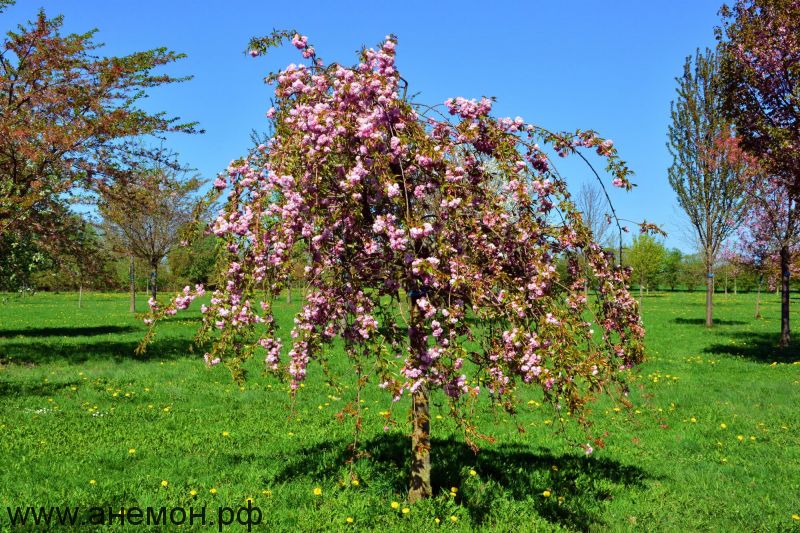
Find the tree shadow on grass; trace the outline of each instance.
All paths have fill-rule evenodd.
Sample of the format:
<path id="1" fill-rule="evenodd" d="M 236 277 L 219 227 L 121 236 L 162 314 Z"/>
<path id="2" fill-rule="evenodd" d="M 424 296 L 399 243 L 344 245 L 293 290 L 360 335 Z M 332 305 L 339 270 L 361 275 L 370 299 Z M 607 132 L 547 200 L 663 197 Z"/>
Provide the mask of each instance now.
<path id="1" fill-rule="evenodd" d="M 126 360 L 148 361 L 153 360 L 172 360 L 188 357 L 196 357 L 203 353 L 201 348 L 194 345 L 191 339 L 177 338 L 168 338 L 156 339 L 143 354 L 136 354 L 135 351 L 141 339 L 136 338 L 131 340 L 76 342 L 10 342 L 0 343 L 0 359 L 2 363 L 38 365 L 59 361 L 64 361 L 70 364 L 77 364 L 89 361 L 113 361 L 120 362 Z"/>
<path id="2" fill-rule="evenodd" d="M 703 351 L 706 353 L 739 357 L 761 363 L 788 363 L 800 361 L 800 342 L 796 338 L 792 339 L 789 346 L 785 348 L 778 347 L 779 333 L 772 334 L 749 332 L 738 332 L 732 334 L 735 343 L 728 344 L 718 343 L 706 347 Z"/>
<path id="3" fill-rule="evenodd" d="M 482 449 L 477 455 L 463 442 L 451 439 L 432 439 L 432 480 L 434 495 L 450 491 L 450 487 L 459 487 L 458 498 L 476 524 L 485 524 L 490 520 L 493 503 L 503 499 L 527 502 L 542 518 L 569 528 L 584 530 L 603 524 L 600 516 L 604 501 L 610 500 L 614 489 L 643 487 L 644 481 L 653 477 L 641 469 L 606 458 L 587 458 L 582 455 L 555 455 L 544 449 L 535 449 L 519 444 L 498 445 Z M 328 478 L 335 476 L 337 472 L 352 456 L 345 440 L 321 443 L 276 458 L 281 466 L 277 473 L 266 481 L 272 483 L 289 481 L 297 477 Z M 404 434 L 381 434 L 359 447 L 369 452 L 369 456 L 358 460 L 367 462 L 370 468 L 372 481 L 387 485 L 400 494 L 408 490 L 408 474 L 411 461 L 409 440 Z M 475 469 L 479 475 L 474 478 L 468 474 L 468 469 Z M 550 490 L 553 497 L 542 497 L 543 490 Z"/>
<path id="4" fill-rule="evenodd" d="M 683 318 L 679 317 L 672 320 L 672 322 L 677 324 L 684 325 L 700 325 L 705 326 L 705 318 Z M 734 320 L 716 319 L 716 317 L 713 321 L 714 325 L 720 325 L 724 326 L 731 325 L 746 325 L 747 322 L 738 320 Z"/>
<path id="5" fill-rule="evenodd" d="M 8 330 L 0 330 L 0 338 L 29 337 L 67 337 L 92 336 L 108 334 L 128 333 L 144 329 L 131 326 L 87 326 L 85 327 L 60 327 L 32 328 Z"/>
<path id="6" fill-rule="evenodd" d="M 56 383 L 50 383 L 15 381 L 8 381 L 0 380 L 0 398 L 5 397 L 38 396 L 49 397 L 54 395 L 66 388 L 81 384 L 77 381 L 73 381 Z"/>

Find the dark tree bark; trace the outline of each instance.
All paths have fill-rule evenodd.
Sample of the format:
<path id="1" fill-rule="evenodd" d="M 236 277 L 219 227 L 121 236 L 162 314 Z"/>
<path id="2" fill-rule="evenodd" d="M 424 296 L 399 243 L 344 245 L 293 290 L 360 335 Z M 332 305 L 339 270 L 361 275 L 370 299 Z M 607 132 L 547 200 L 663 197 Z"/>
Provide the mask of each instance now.
<path id="1" fill-rule="evenodd" d="M 780 254 L 781 282 L 781 326 L 780 347 L 787 347 L 790 342 L 790 328 L 789 303 L 790 291 L 789 282 L 790 278 L 789 265 L 791 253 L 788 246 L 785 245 L 781 247 Z"/>

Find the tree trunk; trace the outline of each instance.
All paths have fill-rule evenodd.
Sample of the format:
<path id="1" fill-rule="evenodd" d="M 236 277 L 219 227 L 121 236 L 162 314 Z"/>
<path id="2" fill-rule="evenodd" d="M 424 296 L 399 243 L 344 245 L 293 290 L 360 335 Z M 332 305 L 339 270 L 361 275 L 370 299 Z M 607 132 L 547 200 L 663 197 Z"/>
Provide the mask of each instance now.
<path id="1" fill-rule="evenodd" d="M 734 276 L 733 281 L 734 284 L 733 289 L 734 295 L 736 295 L 738 294 L 737 287 L 737 278 L 738 277 Z"/>
<path id="2" fill-rule="evenodd" d="M 156 301 L 157 295 L 157 264 L 152 264 L 151 267 L 150 283 L 151 297 Z"/>
<path id="3" fill-rule="evenodd" d="M 131 313 L 135 313 L 136 297 L 135 274 L 135 265 L 134 258 L 131 254 L 130 258 L 129 271 L 130 304 L 129 310 Z"/>
<path id="4" fill-rule="evenodd" d="M 724 284 L 724 293 L 727 297 L 728 291 L 728 273 L 726 269 L 725 273 Z"/>
<path id="5" fill-rule="evenodd" d="M 706 327 L 713 327 L 713 304 L 714 282 L 713 274 L 710 262 L 706 266 L 707 275 L 706 276 L 707 283 L 706 298 Z"/>
<path id="6" fill-rule="evenodd" d="M 784 245 L 780 250 L 781 276 L 781 334 L 779 347 L 788 347 L 790 340 L 790 328 L 789 305 L 789 280 L 790 274 L 789 270 L 790 252 L 788 246 Z"/>
<path id="7" fill-rule="evenodd" d="M 78 307 L 79 309 L 82 308 L 82 283 L 80 283 L 79 286 L 79 292 Z"/>
<path id="8" fill-rule="evenodd" d="M 291 303 L 292 299 L 292 295 L 291 293 L 292 289 L 291 284 L 290 282 L 288 285 L 287 283 L 286 303 Z"/>
<path id="9" fill-rule="evenodd" d="M 760 320 L 761 316 L 760 310 L 761 290 L 761 283 L 760 280 L 757 286 L 757 295 L 755 311 L 755 318 Z"/>
<path id="10" fill-rule="evenodd" d="M 410 487 L 408 499 L 412 503 L 432 496 L 431 478 L 430 443 L 430 418 L 429 395 L 427 386 L 423 384 L 412 395 L 412 457 Z M 411 326 L 409 330 L 410 343 L 413 359 L 419 360 L 427 349 L 426 343 L 418 321 L 415 302 L 412 298 L 411 307 Z"/>

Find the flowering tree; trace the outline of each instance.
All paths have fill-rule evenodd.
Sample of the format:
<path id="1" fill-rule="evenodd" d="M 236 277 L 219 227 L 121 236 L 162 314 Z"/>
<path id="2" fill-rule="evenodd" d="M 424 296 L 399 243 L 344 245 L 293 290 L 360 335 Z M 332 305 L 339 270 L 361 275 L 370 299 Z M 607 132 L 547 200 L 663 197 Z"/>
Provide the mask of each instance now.
<path id="1" fill-rule="evenodd" d="M 782 297 L 781 330 L 780 346 L 787 347 L 790 341 L 789 304 L 789 281 L 793 259 L 796 255 L 800 244 L 800 205 L 797 198 L 792 195 L 780 179 L 756 177 L 749 181 L 748 193 L 749 209 L 745 217 L 739 239 L 741 252 L 760 273 L 768 272 L 770 265 L 779 265 L 775 277 L 779 277 Z"/>
<path id="2" fill-rule="evenodd" d="M 771 213 L 753 213 L 754 217 L 768 224 L 777 224 L 778 232 L 784 235 L 779 253 L 781 265 L 782 320 L 780 345 L 787 346 L 790 340 L 789 319 L 789 273 L 792 239 L 785 238 L 797 221 L 789 219 L 774 221 L 774 215 L 792 216 L 800 196 L 800 93 L 800 0 L 737 0 L 732 7 L 722 6 L 723 26 L 717 29 L 722 59 L 724 87 L 727 109 L 741 137 L 743 148 L 757 158 L 759 164 L 769 178 L 766 183 L 760 184 L 766 195 L 776 195 L 781 207 L 757 202 L 753 209 L 765 206 Z"/>
<path id="3" fill-rule="evenodd" d="M 643 330 L 635 302 L 626 289 L 628 270 L 611 266 L 611 259 L 596 243 L 568 195 L 566 185 L 537 141 L 565 156 L 589 147 L 605 158 L 615 185 L 630 189 L 629 172 L 611 143 L 590 131 L 556 135 L 516 119 L 490 117 L 492 100 L 449 99 L 442 108 L 415 104 L 406 99 L 406 85 L 395 66 L 395 37 L 389 36 L 378 49 L 363 49 L 357 66 L 325 65 L 305 38 L 290 31 L 251 41 L 251 55 L 258 56 L 289 38 L 311 64 L 291 65 L 266 80 L 276 84 L 274 105 L 267 114 L 275 130 L 272 138 L 244 159 L 233 162 L 214 186 L 229 190 L 227 203 L 210 228 L 224 242 L 227 256 L 209 306 L 203 306 L 204 334 L 213 341 L 207 364 L 226 362 L 238 379 L 242 360 L 260 351 L 269 371 L 289 373 L 293 395 L 305 377 L 310 360 L 324 361 L 324 347 L 339 336 L 362 387 L 372 378 L 395 399 L 411 395 L 412 447 L 410 500 L 431 496 L 429 394 L 442 389 L 473 448 L 478 434 L 468 413 L 484 390 L 470 385 L 469 375 L 482 379 L 493 399 L 512 410 L 516 386 L 523 383 L 541 387 L 545 398 L 566 412 L 578 414 L 587 401 L 614 384 L 623 386 L 622 371 L 643 359 Z M 272 301 L 289 282 L 293 246 L 302 240 L 308 257 L 303 279 L 308 288 L 285 354 L 272 316 Z M 154 307 L 148 323 L 186 308 L 203 287 L 187 288 L 165 307 Z M 596 298 L 589 300 L 583 291 L 585 273 L 577 266 L 582 253 L 596 287 Z M 561 258 L 568 264 L 567 275 L 559 275 L 555 265 Z"/>

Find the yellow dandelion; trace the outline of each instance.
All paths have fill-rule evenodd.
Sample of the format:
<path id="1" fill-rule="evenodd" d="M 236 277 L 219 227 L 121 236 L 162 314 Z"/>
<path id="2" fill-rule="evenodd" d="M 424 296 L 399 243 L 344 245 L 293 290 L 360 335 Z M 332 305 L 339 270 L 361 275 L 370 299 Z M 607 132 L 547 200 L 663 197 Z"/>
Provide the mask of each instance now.
<path id="1" fill-rule="evenodd" d="M 792 519 L 796 521 L 800 521 L 800 515 L 796 514 L 792 514 Z"/>
<path id="2" fill-rule="evenodd" d="M 218 492 L 216 488 L 212 488 L 209 490 L 210 494 L 214 495 Z"/>
<path id="3" fill-rule="evenodd" d="M 402 510 L 403 515 L 404 514 L 408 514 L 410 511 L 410 509 L 406 507 L 405 506 Z"/>
<path id="4" fill-rule="evenodd" d="M 92 479 L 90 481 L 89 479 L 89 484 L 92 485 L 96 485 L 96 480 Z"/>
<path id="5" fill-rule="evenodd" d="M 456 487 L 451 487 L 450 491 L 455 493 L 458 492 L 458 488 Z"/>
<path id="6" fill-rule="evenodd" d="M 352 485 L 354 486 L 358 486 L 360 485 L 360 481 L 357 479 L 353 479 L 351 482 Z"/>
<path id="7" fill-rule="evenodd" d="M 435 518 L 434 521 L 437 525 L 438 524 L 440 523 L 440 519 L 439 518 Z"/>
<path id="8" fill-rule="evenodd" d="M 720 426 L 720 428 L 724 430 L 725 429 L 727 429 L 727 425 L 725 423 L 721 423 Z"/>
<path id="9" fill-rule="evenodd" d="M 267 489 L 266 489 L 262 491 L 262 495 L 266 496 L 267 497 L 271 496 L 272 494 L 271 490 Z"/>
<path id="10" fill-rule="evenodd" d="M 230 436 L 230 432 L 226 431 L 223 431 L 222 434 L 223 437 L 228 437 Z"/>
<path id="11" fill-rule="evenodd" d="M 394 501 L 392 501 L 391 504 L 390 503 L 392 509 L 397 509 L 401 506 L 400 505 L 398 502 Z"/>
<path id="12" fill-rule="evenodd" d="M 136 449 L 134 448 L 130 448 L 128 451 L 128 452 L 130 455 L 134 455 L 136 453 Z"/>
<path id="13" fill-rule="evenodd" d="M 740 442 L 744 441 L 744 436 L 742 435 L 738 435 L 737 438 L 738 441 Z"/>
<path id="14" fill-rule="evenodd" d="M 548 490 L 544 490 L 542 494 L 543 497 L 547 498 L 551 496 L 551 492 Z"/>
<path id="15" fill-rule="evenodd" d="M 691 423 L 696 423 L 697 421 L 698 420 L 694 417 L 691 417 L 690 420 Z"/>
<path id="16" fill-rule="evenodd" d="M 469 475 L 472 476 L 476 476 L 477 474 L 477 472 L 473 469 L 469 471 Z"/>
<path id="17" fill-rule="evenodd" d="M 454 515 L 451 515 L 450 520 L 454 523 L 458 521 L 458 517 Z"/>
<path id="18" fill-rule="evenodd" d="M 322 489 L 319 487 L 315 487 L 313 490 L 313 494 L 317 496 L 320 496 L 322 493 Z"/>
<path id="19" fill-rule="evenodd" d="M 162 480 L 161 482 L 161 486 L 166 488 L 168 485 L 168 481 L 166 480 Z"/>
<path id="20" fill-rule="evenodd" d="M 348 517 L 347 516 L 346 521 L 348 524 L 352 524 L 354 520 L 353 519 L 352 517 Z"/>
<path id="21" fill-rule="evenodd" d="M 195 497 L 197 496 L 198 492 L 194 489 L 193 488 L 190 492 L 190 496 Z"/>

